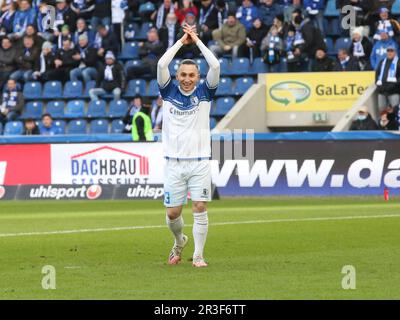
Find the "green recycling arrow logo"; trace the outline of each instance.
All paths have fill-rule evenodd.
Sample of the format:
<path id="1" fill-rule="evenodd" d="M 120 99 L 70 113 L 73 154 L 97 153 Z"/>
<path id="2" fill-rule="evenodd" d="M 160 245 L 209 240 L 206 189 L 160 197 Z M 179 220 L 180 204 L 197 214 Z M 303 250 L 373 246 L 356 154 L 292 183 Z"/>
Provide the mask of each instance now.
<path id="1" fill-rule="evenodd" d="M 309 87 L 303 83 L 295 81 L 284 81 L 286 82 L 281 82 L 274 85 L 270 88 L 269 93 L 272 99 L 277 102 L 286 106 L 292 103 L 300 103 L 308 99 L 310 95 L 311 91 Z"/>

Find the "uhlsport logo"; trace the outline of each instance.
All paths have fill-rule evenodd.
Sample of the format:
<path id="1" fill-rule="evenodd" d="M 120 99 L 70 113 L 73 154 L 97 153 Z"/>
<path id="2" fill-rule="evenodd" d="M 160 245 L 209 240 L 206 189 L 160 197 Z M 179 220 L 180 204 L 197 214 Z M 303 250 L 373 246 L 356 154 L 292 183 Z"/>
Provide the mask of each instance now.
<path id="1" fill-rule="evenodd" d="M 309 87 L 305 84 L 297 81 L 283 81 L 285 82 L 280 82 L 274 85 L 270 88 L 269 93 L 272 99 L 277 102 L 286 106 L 292 103 L 300 103 L 305 101 L 309 98 L 311 91 Z"/>
<path id="2" fill-rule="evenodd" d="M 2 199 L 5 195 L 6 191 L 4 187 L 2 186 L 0 186 L 0 199 Z"/>
<path id="3" fill-rule="evenodd" d="M 91 185 L 87 190 L 86 195 L 89 200 L 94 200 L 100 197 L 102 192 L 102 187 L 99 185 Z"/>

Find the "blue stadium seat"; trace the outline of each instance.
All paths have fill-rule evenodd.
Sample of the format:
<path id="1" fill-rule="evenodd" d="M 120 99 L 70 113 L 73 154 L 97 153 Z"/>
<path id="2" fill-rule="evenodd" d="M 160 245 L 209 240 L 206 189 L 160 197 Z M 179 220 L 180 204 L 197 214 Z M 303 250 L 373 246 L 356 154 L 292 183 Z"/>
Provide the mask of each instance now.
<path id="1" fill-rule="evenodd" d="M 124 100 L 116 100 L 118 101 L 112 100 L 110 103 L 109 108 L 109 112 L 108 116 L 111 118 L 119 118 L 124 117 L 127 112 L 128 107 L 128 103 Z"/>
<path id="2" fill-rule="evenodd" d="M 334 48 L 335 53 L 337 53 L 339 50 L 340 49 L 344 48 L 348 50 L 351 44 L 351 39 L 349 38 L 345 38 L 341 37 L 343 38 L 338 38 L 336 41 Z"/>
<path id="3" fill-rule="evenodd" d="M 125 41 L 132 41 L 134 38 L 135 34 L 136 34 L 138 29 L 136 27 L 136 30 L 133 23 L 131 23 L 129 24 L 124 26 L 124 37 Z"/>
<path id="4" fill-rule="evenodd" d="M 159 92 L 159 89 L 158 84 L 156 79 L 152 79 L 149 84 L 148 90 L 146 96 L 153 97 L 158 96 Z"/>
<path id="5" fill-rule="evenodd" d="M 80 118 L 85 117 L 85 104 L 83 100 L 73 100 L 68 102 L 66 107 L 65 116 L 67 118 Z"/>
<path id="6" fill-rule="evenodd" d="M 5 136 L 10 135 L 19 135 L 23 134 L 24 126 L 22 122 L 20 121 L 12 121 L 6 123 L 4 129 L 4 133 L 3 133 Z"/>
<path id="7" fill-rule="evenodd" d="M 391 14 L 396 17 L 400 16 L 400 0 L 395 0 L 395 1 L 392 6 L 391 10 Z"/>
<path id="8" fill-rule="evenodd" d="M 90 81 L 85 84 L 85 88 L 82 96 L 84 98 L 89 98 L 89 90 L 95 88 L 96 84 L 96 81 L 92 80 Z"/>
<path id="9" fill-rule="evenodd" d="M 254 82 L 253 78 L 247 77 L 241 77 L 236 80 L 235 83 L 233 91 L 235 95 L 242 95 L 252 86 Z"/>
<path id="10" fill-rule="evenodd" d="M 179 64 L 181 61 L 181 59 L 173 59 L 169 66 L 169 70 L 172 77 L 174 77 L 176 75 L 179 65 Z"/>
<path id="11" fill-rule="evenodd" d="M 96 101 L 90 101 L 88 106 L 87 117 L 90 118 L 101 118 L 106 117 L 106 102 L 103 100 L 98 100 Z"/>
<path id="12" fill-rule="evenodd" d="M 23 94 L 26 100 L 27 99 L 37 99 L 41 98 L 42 92 L 42 86 L 40 82 L 35 82 L 26 82 L 23 88 Z M 5 85 L 4 88 L 6 87 Z"/>
<path id="13" fill-rule="evenodd" d="M 135 34 L 134 39 L 141 40 L 146 40 L 147 38 L 147 33 L 150 28 L 154 26 L 155 25 L 151 22 L 144 22 L 141 27 L 139 31 Z"/>
<path id="14" fill-rule="evenodd" d="M 340 24 L 340 20 L 337 18 L 324 18 L 323 21 L 324 29 L 325 33 L 327 36 L 336 37 L 340 36 L 342 31 L 341 28 Z"/>
<path id="15" fill-rule="evenodd" d="M 260 57 L 254 59 L 252 64 L 250 67 L 250 73 L 251 75 L 255 75 L 261 73 L 267 73 L 268 71 L 268 66 Z"/>
<path id="16" fill-rule="evenodd" d="M 138 66 L 142 65 L 142 61 L 140 60 L 129 60 L 125 63 L 124 68 L 125 73 L 127 73 L 129 68 L 130 67 L 134 66 Z"/>
<path id="17" fill-rule="evenodd" d="M 199 67 L 201 76 L 205 76 L 207 74 L 208 70 L 208 65 L 206 61 L 204 60 L 206 59 L 195 59 L 195 60 Z"/>
<path id="18" fill-rule="evenodd" d="M 68 133 L 71 134 L 86 134 L 86 128 L 87 124 L 86 120 L 82 119 L 77 119 L 69 122 L 68 127 Z"/>
<path id="19" fill-rule="evenodd" d="M 247 58 L 237 58 L 232 60 L 232 63 L 229 70 L 229 74 L 232 75 L 246 75 L 250 74 L 250 66 L 249 59 Z"/>
<path id="20" fill-rule="evenodd" d="M 92 120 L 90 123 L 90 133 L 95 134 L 104 134 L 108 133 L 108 129 L 109 125 L 108 120 L 104 119 L 98 119 L 96 120 Z"/>
<path id="21" fill-rule="evenodd" d="M 222 98 L 218 98 L 216 101 L 215 106 L 213 106 L 211 113 L 212 116 L 222 116 L 226 115 L 229 111 L 234 105 L 235 103 L 235 99 L 231 97 L 226 97 Z"/>
<path id="22" fill-rule="evenodd" d="M 83 85 L 81 81 L 67 81 L 64 87 L 64 98 L 69 99 L 83 98 Z"/>
<path id="23" fill-rule="evenodd" d="M 339 17 L 340 15 L 339 11 L 336 6 L 336 0 L 328 0 L 326 6 L 324 13 L 324 17 Z"/>
<path id="24" fill-rule="evenodd" d="M 65 134 L 66 130 L 66 122 L 63 120 L 55 120 L 54 123 L 55 126 L 61 128 L 61 133 L 64 134 Z"/>
<path id="25" fill-rule="evenodd" d="M 43 91 L 43 96 L 42 94 L 43 99 L 56 99 L 63 98 L 62 91 L 62 85 L 61 81 L 49 81 L 45 83 Z"/>
<path id="26" fill-rule="evenodd" d="M 34 119 L 40 119 L 42 114 L 43 107 L 43 103 L 39 101 L 36 101 L 32 102 L 28 102 L 25 107 L 25 111 L 24 112 L 20 118 L 23 119 L 31 118 Z"/>
<path id="27" fill-rule="evenodd" d="M 133 79 L 129 81 L 125 92 L 125 96 L 128 97 L 132 97 L 138 94 L 143 95 L 145 95 L 144 94 L 146 90 L 146 81 L 142 79 Z"/>
<path id="28" fill-rule="evenodd" d="M 230 95 L 232 94 L 232 79 L 227 77 L 222 77 L 220 80 L 216 93 L 217 96 L 221 96 Z"/>
<path id="29" fill-rule="evenodd" d="M 63 118 L 64 116 L 64 111 L 65 105 L 64 101 L 51 101 L 47 103 L 47 105 L 46 112 L 50 114 L 53 118 Z"/>
<path id="30" fill-rule="evenodd" d="M 282 58 L 280 61 L 279 65 L 279 69 L 278 72 L 287 72 L 287 60 L 286 58 Z"/>
<path id="31" fill-rule="evenodd" d="M 111 133 L 118 134 L 123 132 L 124 128 L 124 124 L 122 120 L 120 119 L 116 119 L 112 121 L 111 126 Z"/>
<path id="32" fill-rule="evenodd" d="M 126 42 L 123 47 L 122 50 L 121 54 L 118 58 L 122 60 L 127 60 L 139 58 L 139 47 L 138 42 Z"/>
<path id="33" fill-rule="evenodd" d="M 211 130 L 214 129 L 217 124 L 217 120 L 213 117 L 210 117 L 210 128 Z"/>
<path id="34" fill-rule="evenodd" d="M 329 55 L 334 55 L 334 53 L 335 55 L 333 42 L 332 38 L 327 37 L 329 38 L 324 38 L 324 41 L 326 45 L 327 49 L 328 56 Z"/>
<path id="35" fill-rule="evenodd" d="M 220 59 L 219 57 L 220 67 L 220 72 L 222 76 L 227 75 L 229 72 L 229 62 L 227 58 L 225 58 L 221 57 Z"/>

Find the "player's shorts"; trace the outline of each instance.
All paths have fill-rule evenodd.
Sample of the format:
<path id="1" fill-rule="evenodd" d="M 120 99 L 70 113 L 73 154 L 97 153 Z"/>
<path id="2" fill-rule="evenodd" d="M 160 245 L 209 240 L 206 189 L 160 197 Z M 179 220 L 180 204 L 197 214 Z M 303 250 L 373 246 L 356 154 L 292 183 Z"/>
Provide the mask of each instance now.
<path id="1" fill-rule="evenodd" d="M 209 160 L 186 160 L 166 159 L 164 169 L 164 205 L 167 207 L 174 207 L 183 205 L 187 203 L 188 192 L 190 192 L 191 201 L 211 201 L 211 169 Z"/>

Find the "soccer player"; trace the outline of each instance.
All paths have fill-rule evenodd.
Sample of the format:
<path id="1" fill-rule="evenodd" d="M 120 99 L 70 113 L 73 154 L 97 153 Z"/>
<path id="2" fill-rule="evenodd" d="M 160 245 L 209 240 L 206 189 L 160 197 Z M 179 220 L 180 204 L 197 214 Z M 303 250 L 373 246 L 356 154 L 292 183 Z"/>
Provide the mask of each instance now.
<path id="1" fill-rule="evenodd" d="M 219 83 L 220 71 L 219 61 L 197 36 L 195 29 L 187 26 L 183 26 L 184 34 L 161 58 L 158 63 L 157 74 L 157 80 L 163 100 L 163 125 L 162 136 L 164 155 L 166 160 L 164 170 L 164 204 L 167 209 L 166 223 L 175 237 L 175 241 L 168 260 L 168 264 L 175 265 L 181 261 L 182 251 L 188 242 L 188 237 L 183 234 L 184 222 L 182 216 L 182 209 L 187 200 L 188 190 L 191 196 L 194 220 L 193 233 L 195 248 L 193 256 L 193 267 L 207 267 L 207 263 L 204 261 L 203 252 L 208 231 L 208 219 L 206 202 L 211 201 L 211 173 L 209 160 L 211 156 L 211 148 L 209 120 L 209 115 L 212 101 Z M 200 74 L 198 65 L 192 60 L 187 59 L 182 61 L 179 66 L 176 77 L 179 85 L 175 84 L 171 78 L 168 66 L 181 47 L 193 43 L 197 45 L 209 65 L 209 70 L 205 81 L 200 84 Z"/>

